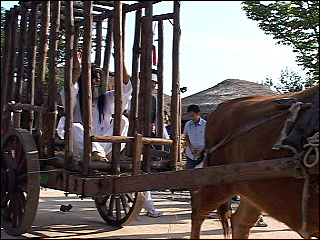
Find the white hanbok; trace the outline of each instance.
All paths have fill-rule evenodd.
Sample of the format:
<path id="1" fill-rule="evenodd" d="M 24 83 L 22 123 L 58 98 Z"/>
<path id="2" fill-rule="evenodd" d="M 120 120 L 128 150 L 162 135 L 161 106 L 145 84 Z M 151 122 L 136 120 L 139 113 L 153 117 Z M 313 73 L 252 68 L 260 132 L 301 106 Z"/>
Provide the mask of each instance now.
<path id="1" fill-rule="evenodd" d="M 99 118 L 99 113 L 97 104 L 99 99 L 95 98 L 92 103 L 92 134 L 95 136 L 113 136 L 113 126 L 114 120 L 111 115 L 114 114 L 115 96 L 115 91 L 105 91 L 104 118 L 103 116 L 100 123 Z M 73 153 L 74 157 L 82 158 L 83 154 L 83 141 L 84 131 L 80 109 L 80 105 L 77 96 L 79 90 L 78 83 L 77 83 L 72 86 L 71 91 L 71 102 L 73 110 L 73 116 L 74 120 L 73 127 Z M 98 151 L 106 155 L 112 151 L 112 143 L 92 142 L 92 151 Z M 132 85 L 130 79 L 127 84 L 123 84 L 123 109 L 130 100 L 130 98 L 132 91 Z M 122 115 L 120 135 L 123 136 L 127 136 L 129 124 L 128 118 Z M 64 135 L 65 117 L 61 117 L 59 122 L 57 128 L 58 135 L 64 140 Z M 64 88 L 60 93 L 63 106 L 65 107 L 65 97 Z M 125 146 L 125 143 L 121 143 L 121 150 L 123 150 Z"/>

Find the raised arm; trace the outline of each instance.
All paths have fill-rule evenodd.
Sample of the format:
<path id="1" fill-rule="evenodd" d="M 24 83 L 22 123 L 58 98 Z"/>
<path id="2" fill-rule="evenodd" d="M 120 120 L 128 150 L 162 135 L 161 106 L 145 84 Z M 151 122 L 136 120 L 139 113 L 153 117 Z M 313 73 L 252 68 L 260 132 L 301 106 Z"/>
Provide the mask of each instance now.
<path id="1" fill-rule="evenodd" d="M 129 78 L 130 79 L 128 74 L 126 68 L 125 64 L 123 62 L 123 83 L 126 84 L 129 82 Z"/>
<path id="2" fill-rule="evenodd" d="M 75 66 L 73 67 L 72 82 L 74 85 L 77 82 L 79 77 L 80 77 L 81 73 L 81 68 L 82 70 L 81 63 L 82 54 L 83 53 L 79 52 L 78 51 L 77 56 L 75 63 Z"/>

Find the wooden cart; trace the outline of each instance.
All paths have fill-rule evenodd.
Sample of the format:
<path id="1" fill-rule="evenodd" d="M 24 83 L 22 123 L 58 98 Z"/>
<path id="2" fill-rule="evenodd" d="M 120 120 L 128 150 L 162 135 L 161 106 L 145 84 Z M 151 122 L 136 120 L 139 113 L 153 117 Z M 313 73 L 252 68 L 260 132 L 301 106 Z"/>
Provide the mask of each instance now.
<path id="1" fill-rule="evenodd" d="M 178 75 L 179 71 L 179 50 L 180 28 L 179 22 L 180 2 L 172 2 L 173 13 L 153 15 L 153 4 L 161 4 L 160 1 L 123 4 L 118 1 L 86 1 L 82 2 L 54 1 L 23 2 L 6 12 L 4 56 L 10 56 L 3 60 L 3 77 L 1 111 L 1 197 L 2 215 L 1 222 L 6 232 L 12 235 L 18 235 L 28 230 L 32 224 L 37 210 L 40 186 L 64 191 L 71 194 L 77 194 L 81 197 L 93 197 L 97 208 L 102 218 L 111 225 L 124 225 L 132 221 L 140 212 L 144 198 L 143 192 L 114 190 L 114 180 L 119 177 L 137 175 L 154 171 L 175 170 L 180 156 L 180 103 Z M 150 98 L 150 81 L 152 64 L 153 22 L 158 22 L 158 96 L 158 136 L 162 136 L 164 107 L 163 98 L 163 21 L 173 19 L 173 46 L 172 83 L 173 87 L 171 100 L 172 112 L 172 140 L 151 137 L 148 126 L 150 121 Z M 110 58 L 114 41 L 115 76 L 114 84 L 116 96 L 114 126 L 114 137 L 91 136 L 91 84 L 90 67 L 93 38 L 95 39 L 95 63 L 99 66 L 103 65 L 103 72 L 109 73 Z M 83 158 L 80 163 L 73 163 L 72 134 L 73 110 L 70 105 L 70 91 L 73 62 L 81 44 L 82 48 L 84 101 L 84 149 Z M 129 133 L 127 137 L 120 136 L 120 121 L 123 110 L 121 100 L 122 96 L 123 58 L 126 14 L 135 12 L 135 24 L 132 69 L 132 81 L 133 89 Z M 64 148 L 64 156 L 57 155 L 55 150 L 60 141 L 56 139 L 56 129 L 58 117 L 57 71 L 58 59 L 58 40 L 61 36 L 65 38 L 64 84 L 66 94 L 66 105 L 64 111 L 66 118 Z M 91 145 L 93 141 L 102 142 L 113 142 L 112 162 L 100 162 L 91 160 Z M 101 64 L 102 37 L 103 21 L 107 20 L 108 27 L 105 42 L 104 62 Z M 102 91 L 106 91 L 109 75 L 103 77 Z M 120 152 L 120 143 L 127 143 L 125 157 Z M 170 151 L 164 151 L 164 145 L 170 145 Z"/>
<path id="2" fill-rule="evenodd" d="M 179 81 L 180 1 L 172 2 L 174 12 L 153 16 L 153 5 L 162 3 L 158 1 L 149 1 L 132 4 L 123 4 L 118 1 L 85 1 L 81 2 L 59 1 L 26 1 L 6 12 L 5 38 L 1 100 L 1 223 L 9 235 L 19 235 L 29 230 L 36 214 L 41 186 L 63 191 L 67 194 L 77 194 L 80 198 L 92 197 L 101 216 L 108 224 L 120 226 L 128 224 L 137 217 L 141 210 L 144 198 L 143 191 L 169 189 L 189 189 L 207 185 L 221 184 L 230 182 L 293 176 L 295 167 L 287 164 L 285 168 L 277 168 L 284 163 L 288 163 L 291 159 L 280 159 L 188 170 L 179 170 L 181 159 L 181 107 Z M 115 67 L 115 89 L 116 93 L 114 135 L 109 137 L 93 136 L 91 132 L 91 85 L 90 68 L 93 22 L 96 28 L 95 63 L 101 66 L 102 22 L 108 19 L 108 31 L 105 39 L 104 72 L 109 72 L 109 67 L 113 35 Z M 73 61 L 80 43 L 83 44 L 83 86 L 85 94 L 83 102 L 84 110 L 84 153 L 81 163 L 73 163 L 72 134 L 73 109 L 69 103 Z M 135 25 L 132 66 L 132 77 L 133 91 L 131 105 L 129 133 L 127 137 L 120 136 L 121 105 L 122 64 L 126 13 L 135 12 Z M 162 139 L 163 119 L 163 21 L 173 19 L 171 122 L 172 128 L 171 139 Z M 65 31 L 64 85 L 66 92 L 66 106 L 64 110 L 66 118 L 64 148 L 64 156 L 58 156 L 55 151 L 58 144 L 55 131 L 58 119 L 57 92 L 57 41 L 59 31 Z M 152 138 L 149 130 L 150 114 L 150 88 L 152 49 L 153 40 L 152 24 L 158 21 L 158 115 L 157 138 Z M 93 141 L 113 143 L 112 162 L 91 161 L 91 145 Z M 127 143 L 125 157 L 120 152 L 120 143 Z M 105 92 L 109 76 L 105 76 L 102 90 Z M 45 94 L 45 83 L 47 83 L 47 94 Z M 169 146 L 169 150 L 164 150 L 165 145 Z M 153 150 L 152 145 L 158 147 Z M 138 75 L 141 71 L 140 81 Z"/>

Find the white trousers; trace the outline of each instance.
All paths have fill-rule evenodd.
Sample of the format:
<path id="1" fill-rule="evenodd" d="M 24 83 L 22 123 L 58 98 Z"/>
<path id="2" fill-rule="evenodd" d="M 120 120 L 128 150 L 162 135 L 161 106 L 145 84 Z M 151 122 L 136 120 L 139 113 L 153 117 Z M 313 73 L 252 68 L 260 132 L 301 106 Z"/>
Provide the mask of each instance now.
<path id="1" fill-rule="evenodd" d="M 80 123 L 73 123 L 73 153 L 74 157 L 81 158 L 82 160 L 83 152 L 83 147 L 84 129 L 83 125 Z M 92 152 L 96 151 L 101 152 L 101 153 L 106 155 L 112 151 L 112 142 L 102 143 L 104 142 L 92 142 Z M 121 123 L 120 135 L 123 136 L 127 136 L 129 126 L 129 122 L 127 118 L 124 116 L 122 116 Z M 65 117 L 62 117 L 59 122 L 57 129 L 58 134 L 63 140 L 64 138 L 64 125 L 65 119 L 62 119 Z M 113 134 L 113 122 L 115 121 L 112 121 L 112 127 L 110 127 L 108 131 L 103 135 L 105 136 L 112 136 Z M 124 148 L 126 143 L 121 143 L 121 152 Z"/>
<path id="2" fill-rule="evenodd" d="M 151 191 L 145 191 L 144 193 L 145 197 L 144 204 L 143 202 L 143 207 L 146 211 L 151 212 L 157 211 L 156 210 L 156 209 L 153 203 L 152 194 L 151 196 Z"/>

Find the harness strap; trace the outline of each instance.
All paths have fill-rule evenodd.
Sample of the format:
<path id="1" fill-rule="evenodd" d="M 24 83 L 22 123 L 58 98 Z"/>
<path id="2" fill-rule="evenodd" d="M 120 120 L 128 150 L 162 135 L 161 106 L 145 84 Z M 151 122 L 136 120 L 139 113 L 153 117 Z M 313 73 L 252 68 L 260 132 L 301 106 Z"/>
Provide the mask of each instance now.
<path id="1" fill-rule="evenodd" d="M 285 111 L 277 112 L 276 112 L 267 116 L 266 116 L 256 119 L 240 128 L 237 129 L 228 135 L 221 141 L 217 144 L 211 148 L 206 150 L 205 152 L 206 152 L 205 156 L 207 157 L 214 151 L 228 142 L 235 137 L 239 136 L 263 124 L 273 120 L 289 112 L 289 110 L 283 110 Z"/>
<path id="2" fill-rule="evenodd" d="M 289 109 L 290 114 L 289 115 L 286 120 L 283 128 L 273 148 L 275 150 L 279 150 L 279 147 L 276 145 L 282 144 L 285 139 L 287 138 L 289 130 L 290 130 L 294 122 L 295 122 L 302 105 L 304 104 L 300 102 L 297 102 L 293 104 L 292 105 Z"/>

